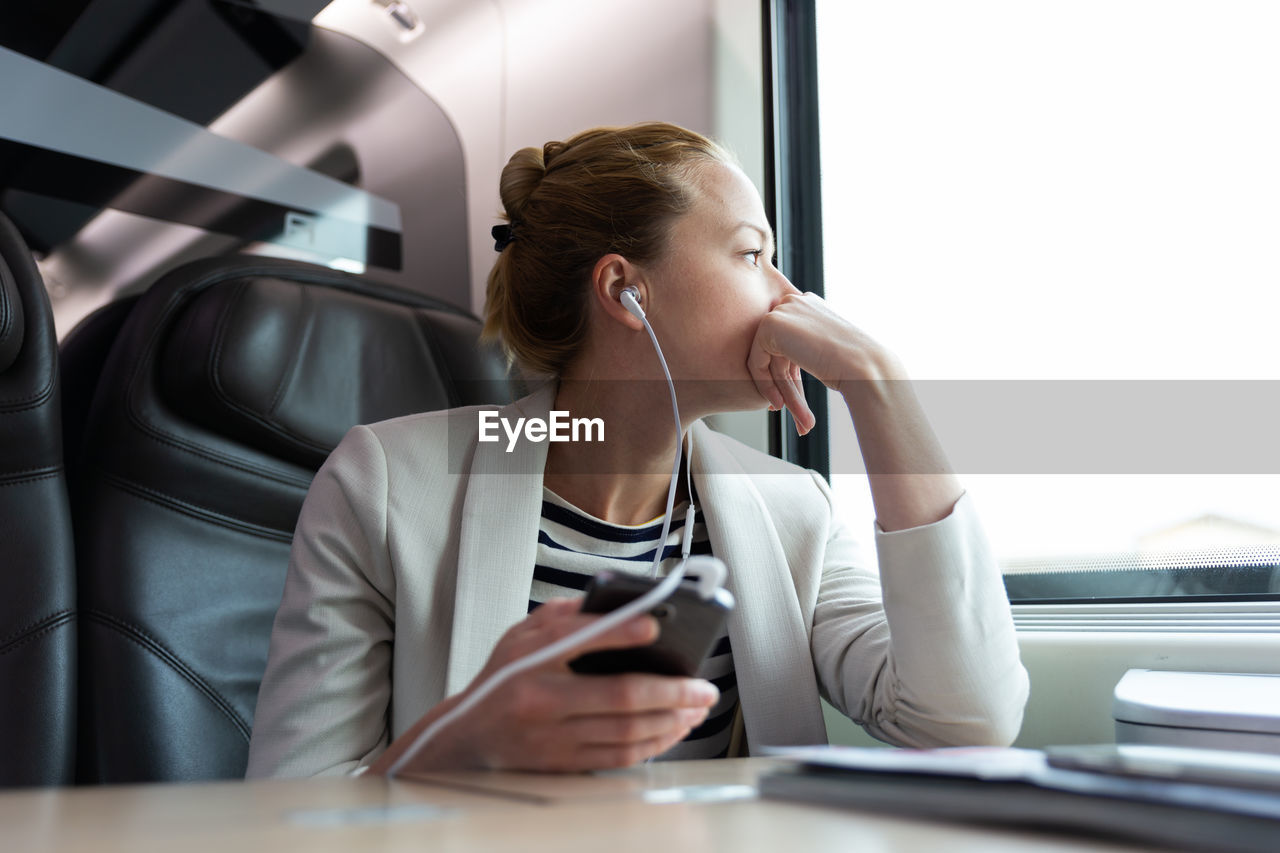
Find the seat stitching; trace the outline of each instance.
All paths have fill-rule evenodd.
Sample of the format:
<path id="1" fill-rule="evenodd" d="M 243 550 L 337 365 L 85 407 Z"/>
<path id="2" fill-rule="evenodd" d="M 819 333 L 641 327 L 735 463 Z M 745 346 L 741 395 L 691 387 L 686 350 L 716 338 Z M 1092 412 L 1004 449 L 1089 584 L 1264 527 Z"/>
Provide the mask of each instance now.
<path id="1" fill-rule="evenodd" d="M 59 477 L 63 472 L 63 466 L 59 465 L 36 469 L 27 469 L 0 474 L 0 487 L 19 485 Z"/>
<path id="2" fill-rule="evenodd" d="M 44 404 L 53 393 L 55 386 L 55 376 L 51 373 L 48 380 L 44 386 L 33 394 L 29 396 L 0 401 L 0 411 L 9 412 L 21 412 L 36 408 Z"/>
<path id="3" fill-rule="evenodd" d="M 144 426 L 139 425 L 144 437 L 175 449 L 186 452 L 212 462 L 249 474 L 286 485 L 309 486 L 310 479 L 289 476 L 283 472 L 276 472 L 264 467 L 251 466 L 230 456 L 218 453 L 170 439 L 162 434 L 156 434 Z"/>
<path id="4" fill-rule="evenodd" d="M 172 496 L 148 488 L 122 478 L 103 470 L 102 475 L 109 484 L 136 497 L 199 520 L 205 521 L 232 530 L 287 543 L 292 541 L 292 531 L 284 531 L 231 518 L 209 509 L 186 502 Z"/>
<path id="5" fill-rule="evenodd" d="M 0 656 L 10 651 L 72 619 L 77 611 L 70 609 L 63 609 L 44 617 L 11 633 L 0 642 Z"/>
<path id="6" fill-rule="evenodd" d="M 247 741 L 250 735 L 251 727 L 222 694 L 163 644 L 139 627 L 119 618 L 97 610 L 88 609 L 81 611 L 83 618 L 97 622 L 116 631 L 122 636 L 159 658 L 202 693 L 234 724 Z"/>

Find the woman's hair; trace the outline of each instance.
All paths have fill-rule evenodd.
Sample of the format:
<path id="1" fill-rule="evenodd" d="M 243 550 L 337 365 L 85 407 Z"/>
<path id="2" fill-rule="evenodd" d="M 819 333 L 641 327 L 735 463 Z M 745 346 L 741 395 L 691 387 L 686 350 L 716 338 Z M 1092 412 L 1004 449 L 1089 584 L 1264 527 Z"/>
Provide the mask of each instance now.
<path id="1" fill-rule="evenodd" d="M 510 231 L 495 229 L 500 254 L 488 278 L 484 335 L 499 338 L 510 357 L 531 373 L 559 375 L 580 351 L 587 331 L 589 280 L 597 260 L 614 252 L 637 264 L 650 263 L 664 254 L 670 224 L 693 205 L 695 170 L 711 162 L 733 164 L 733 157 L 717 143 L 699 134 L 671 124 L 652 122 L 617 128 L 606 127 L 587 130 L 564 141 L 517 150 L 503 170 L 499 189 Z"/>

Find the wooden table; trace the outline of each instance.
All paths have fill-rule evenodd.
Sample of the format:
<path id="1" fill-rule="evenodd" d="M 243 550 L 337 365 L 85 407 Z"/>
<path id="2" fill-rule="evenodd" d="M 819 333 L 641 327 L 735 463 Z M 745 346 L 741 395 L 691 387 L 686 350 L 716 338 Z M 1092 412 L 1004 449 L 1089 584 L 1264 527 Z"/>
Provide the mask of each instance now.
<path id="1" fill-rule="evenodd" d="M 512 773 L 448 773 L 391 782 L 374 777 L 26 790 L 0 795 L 0 849 L 6 851 L 131 851 L 213 851 L 231 853 L 294 851 L 556 851 L 675 853 L 679 851 L 935 851 L 983 853 L 1133 849 L 1090 840 L 939 823 L 917 823 L 860 812 L 755 799 L 754 780 L 775 760 L 757 759 L 660 763 L 624 771 L 590 776 L 554 776 Z"/>

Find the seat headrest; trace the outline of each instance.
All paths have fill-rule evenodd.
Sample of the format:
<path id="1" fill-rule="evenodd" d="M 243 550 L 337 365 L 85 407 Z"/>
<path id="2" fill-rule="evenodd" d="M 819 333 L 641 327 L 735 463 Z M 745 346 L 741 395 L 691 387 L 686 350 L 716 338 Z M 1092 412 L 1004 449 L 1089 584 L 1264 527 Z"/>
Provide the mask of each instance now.
<path id="1" fill-rule="evenodd" d="M 197 294 L 174 321 L 161 351 L 158 379 L 160 395 L 181 415 L 254 448 L 317 469 L 352 424 L 372 422 L 417 411 L 448 408 L 462 403 L 456 386 L 455 372 L 465 371 L 456 352 L 459 326 L 468 327 L 472 352 L 479 322 L 456 312 L 404 304 L 338 288 L 311 286 L 282 278 L 261 275 L 232 278 Z"/>
<path id="2" fill-rule="evenodd" d="M 3 256 L 0 254 L 0 372 L 3 372 L 13 365 L 21 351 L 24 339 L 24 322 L 23 302 L 18 290 L 14 274 Z"/>

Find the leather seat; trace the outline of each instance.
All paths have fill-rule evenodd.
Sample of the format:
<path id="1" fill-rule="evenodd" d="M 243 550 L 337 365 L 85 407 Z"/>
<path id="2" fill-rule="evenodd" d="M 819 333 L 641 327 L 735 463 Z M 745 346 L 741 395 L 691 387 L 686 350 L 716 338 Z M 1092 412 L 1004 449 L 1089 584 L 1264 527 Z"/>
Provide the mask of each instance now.
<path id="1" fill-rule="evenodd" d="M 89 410 L 103 365 L 124 321 L 139 298 L 136 294 L 107 303 L 83 319 L 67 335 L 59 347 L 59 357 L 62 386 L 62 423 L 64 455 L 68 480 L 73 488 L 77 477 Z"/>
<path id="2" fill-rule="evenodd" d="M 0 750 L 0 786 L 70 784 L 74 775 L 75 743 L 75 574 L 70 513 L 63 460 L 57 344 L 49 298 L 31 255 L 13 224 L 0 214 L 0 729 L 6 745 Z"/>
<path id="3" fill-rule="evenodd" d="M 313 474 L 350 426 L 408 413 L 513 398 L 501 357 L 477 344 L 480 325 L 474 317 L 428 297 L 376 284 L 324 268 L 273 259 L 242 257 L 200 261 L 175 269 L 154 285 L 129 313 L 102 368 L 84 434 L 83 467 L 74 486 L 81 617 L 81 780 L 89 783 L 230 778 L 243 776 L 258 686 L 265 664 L 274 613 L 280 601 L 295 520 Z"/>

